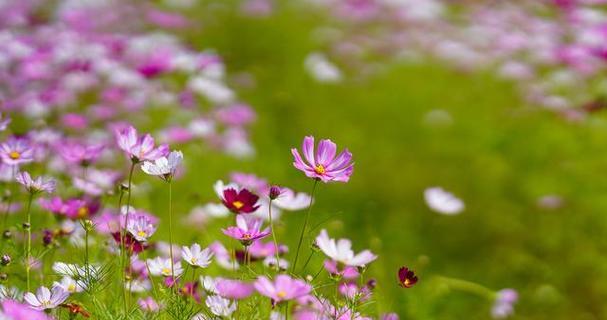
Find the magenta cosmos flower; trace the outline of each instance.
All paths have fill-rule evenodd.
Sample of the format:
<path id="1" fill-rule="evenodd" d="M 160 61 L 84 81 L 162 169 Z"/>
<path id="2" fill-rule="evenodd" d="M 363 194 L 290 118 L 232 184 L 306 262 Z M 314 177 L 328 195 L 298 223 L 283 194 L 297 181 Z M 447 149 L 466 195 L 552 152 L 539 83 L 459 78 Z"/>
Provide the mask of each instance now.
<path id="1" fill-rule="evenodd" d="M 347 182 L 353 171 L 352 154 L 345 148 L 336 158 L 336 144 L 327 139 L 320 140 L 316 154 L 314 148 L 314 137 L 310 136 L 306 136 L 303 141 L 302 149 L 306 162 L 304 162 L 299 152 L 296 148 L 291 149 L 294 159 L 294 166 L 298 169 L 305 173 L 308 177 L 320 180 L 326 183 L 332 181 Z"/>
<path id="2" fill-rule="evenodd" d="M 146 134 L 140 137 L 139 137 L 136 128 L 129 126 L 126 128 L 116 132 L 116 138 L 119 148 L 127 154 L 133 162 L 148 161 L 152 161 L 167 155 L 169 148 L 166 144 L 161 145 L 155 148 L 155 143 L 153 138 L 150 134 Z"/>
<path id="3" fill-rule="evenodd" d="M 399 285 L 404 288 L 410 288 L 416 284 L 419 278 L 415 275 L 414 271 L 406 267 L 401 267 L 398 271 L 398 275 Z"/>
<path id="4" fill-rule="evenodd" d="M 236 214 L 244 213 L 246 214 L 254 212 L 259 208 L 259 205 L 257 204 L 259 197 L 248 190 L 243 188 L 244 189 L 237 190 L 233 188 L 227 188 L 223 190 L 222 203 L 231 211 Z"/>
<path id="5" fill-rule="evenodd" d="M 263 223 L 262 219 L 240 215 L 236 216 L 236 226 L 231 226 L 226 229 L 222 230 L 224 234 L 233 238 L 240 241 L 244 246 L 249 246 L 252 242 L 265 237 L 270 234 L 269 228 L 262 230 L 261 229 Z"/>
<path id="6" fill-rule="evenodd" d="M 237 280 L 229 279 L 218 278 L 215 284 L 215 287 L 218 295 L 224 298 L 240 300 L 246 298 L 252 294 L 254 290 L 253 286 L 249 283 Z"/>
<path id="7" fill-rule="evenodd" d="M 19 320 L 49 320 L 52 319 L 44 313 L 40 311 L 32 309 L 30 306 L 17 302 L 13 300 L 3 300 L 2 303 L 2 312 L 0 312 L 0 318 L 4 319 Z"/>
<path id="8" fill-rule="evenodd" d="M 270 281 L 267 277 L 263 276 L 259 277 L 257 281 L 254 284 L 255 289 L 262 295 L 271 298 L 274 305 L 283 301 L 286 301 L 298 298 L 309 294 L 312 288 L 309 284 L 301 280 L 294 279 L 289 276 L 284 274 L 280 274 L 276 278 L 274 282 Z"/>
<path id="9" fill-rule="evenodd" d="M 5 142 L 0 145 L 0 156 L 3 162 L 8 165 L 18 165 L 31 162 L 34 160 L 34 150 L 26 139 L 22 138 L 11 137 Z"/>

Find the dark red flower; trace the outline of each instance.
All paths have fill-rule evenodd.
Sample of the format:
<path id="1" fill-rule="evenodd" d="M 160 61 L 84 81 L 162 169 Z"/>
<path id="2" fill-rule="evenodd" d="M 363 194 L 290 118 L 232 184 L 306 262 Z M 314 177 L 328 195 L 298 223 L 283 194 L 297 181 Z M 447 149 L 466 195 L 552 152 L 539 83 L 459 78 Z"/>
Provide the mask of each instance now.
<path id="1" fill-rule="evenodd" d="M 401 267 L 398 271 L 398 273 L 399 285 L 404 288 L 410 288 L 417 283 L 418 279 L 414 272 L 406 267 Z"/>
<path id="2" fill-rule="evenodd" d="M 248 190 L 243 188 L 239 192 L 232 188 L 228 188 L 223 191 L 223 197 L 222 201 L 225 206 L 231 211 L 236 214 L 245 213 L 251 213 L 255 211 L 259 208 L 259 205 L 257 204 L 259 197 Z"/>
<path id="3" fill-rule="evenodd" d="M 137 253 L 141 252 L 148 247 L 143 243 L 138 241 L 128 233 L 124 235 L 124 245 L 127 251 L 132 254 L 133 253 Z M 121 236 L 121 232 L 113 232 L 112 236 L 116 242 L 117 243 L 122 246 Z"/>

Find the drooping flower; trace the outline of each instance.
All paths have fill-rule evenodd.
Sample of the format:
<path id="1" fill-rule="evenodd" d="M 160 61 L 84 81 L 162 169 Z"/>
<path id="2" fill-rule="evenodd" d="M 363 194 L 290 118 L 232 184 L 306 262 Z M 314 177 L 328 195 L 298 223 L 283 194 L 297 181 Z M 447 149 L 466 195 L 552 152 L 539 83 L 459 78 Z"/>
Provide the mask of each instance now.
<path id="1" fill-rule="evenodd" d="M 291 149 L 294 159 L 293 165 L 298 169 L 305 173 L 308 177 L 320 180 L 326 183 L 332 181 L 347 182 L 353 172 L 352 154 L 345 148 L 336 158 L 336 144 L 330 140 L 324 139 L 319 142 L 317 152 L 314 151 L 314 137 L 310 136 L 306 136 L 303 141 L 302 151 L 307 162 L 304 162 L 299 152 L 296 148 Z"/>
<path id="2" fill-rule="evenodd" d="M 182 249 L 182 258 L 188 263 L 194 267 L 204 268 L 208 267 L 214 254 L 208 247 L 201 251 L 201 246 L 195 242 L 191 247 L 183 246 Z"/>
<path id="3" fill-rule="evenodd" d="M 205 303 L 209 309 L 214 315 L 222 317 L 229 317 L 236 311 L 237 307 L 237 302 L 217 296 L 211 295 L 206 298 Z M 207 318 L 202 318 L 205 319 Z"/>
<path id="4" fill-rule="evenodd" d="M 47 288 L 43 286 L 37 290 L 35 295 L 30 292 L 25 293 L 24 299 L 33 309 L 40 310 L 52 309 L 55 308 L 64 302 L 69 297 L 69 293 L 59 286 L 52 287 L 52 291 Z"/>
<path id="5" fill-rule="evenodd" d="M 242 281 L 230 279 L 218 278 L 215 283 L 215 287 L 217 294 L 225 298 L 238 300 L 246 298 L 252 294 L 254 290 L 253 286 L 249 283 Z"/>
<path id="6" fill-rule="evenodd" d="M 145 161 L 141 168 L 145 173 L 150 175 L 157 176 L 166 181 L 170 182 L 174 176 L 177 169 L 181 163 L 183 159 L 183 155 L 181 151 L 173 151 L 169 153 L 168 157 L 162 157 L 158 158 L 152 162 L 150 161 Z"/>
<path id="7" fill-rule="evenodd" d="M 298 298 L 309 294 L 312 289 L 311 285 L 301 280 L 291 278 L 290 276 L 283 274 L 279 274 L 273 282 L 265 276 L 260 276 L 254 284 L 255 289 L 261 294 L 272 299 L 272 303 L 274 304 Z"/>
<path id="8" fill-rule="evenodd" d="M 13 166 L 31 162 L 34 160 L 34 148 L 31 146 L 29 141 L 23 138 L 11 137 L 5 142 L 0 145 L 0 157 L 5 164 Z"/>
<path id="9" fill-rule="evenodd" d="M 238 215 L 236 218 L 236 226 L 231 226 L 226 229 L 222 229 L 224 234 L 233 238 L 241 242 L 245 246 L 249 246 L 252 242 L 265 237 L 270 234 L 270 229 L 268 228 L 261 230 L 263 220 L 253 217 Z"/>
<path id="10" fill-rule="evenodd" d="M 399 285 L 404 288 L 410 288 L 416 284 L 418 280 L 418 278 L 413 271 L 403 266 L 398 271 L 398 275 Z"/>
<path id="11" fill-rule="evenodd" d="M 496 293 L 495 301 L 491 310 L 492 317 L 495 319 L 501 319 L 506 318 L 514 313 L 514 305 L 518 300 L 518 294 L 516 290 L 512 289 L 502 289 Z"/>
<path id="12" fill-rule="evenodd" d="M 371 252 L 370 250 L 365 250 L 355 255 L 351 247 L 352 245 L 350 240 L 346 239 L 340 239 L 336 240 L 329 237 L 327 232 L 324 228 L 316 239 L 316 243 L 320 249 L 322 251 L 330 258 L 345 265 L 358 267 L 360 266 L 364 266 L 373 261 L 378 257 Z"/>
<path id="13" fill-rule="evenodd" d="M 228 188 L 223 190 L 222 199 L 223 204 L 231 211 L 236 214 L 240 214 L 242 213 L 246 214 L 254 212 L 259 208 L 258 202 L 259 198 L 258 196 L 252 193 L 248 189 L 244 189 L 237 190 L 233 188 Z"/>
<path id="14" fill-rule="evenodd" d="M 28 305 L 22 304 L 14 300 L 10 299 L 2 300 L 2 310 L 0 313 L 0 319 L 15 320 L 51 320 L 51 318 L 41 311 L 33 309 Z"/>
<path id="15" fill-rule="evenodd" d="M 154 140 L 150 134 L 146 134 L 140 137 L 139 137 L 136 128 L 129 126 L 121 130 L 116 132 L 116 138 L 119 148 L 125 152 L 133 162 L 148 161 L 152 161 L 164 156 L 168 153 L 168 145 L 163 144 L 156 148 Z"/>
<path id="16" fill-rule="evenodd" d="M 427 188 L 424 192 L 424 197 L 427 204 L 433 211 L 443 214 L 448 215 L 453 215 L 461 213 L 465 207 L 464 202 L 456 197 L 452 194 L 439 187 L 433 187 Z"/>
<path id="17" fill-rule="evenodd" d="M 171 268 L 173 264 L 175 278 L 176 277 L 179 276 L 183 271 L 182 267 L 180 262 L 173 263 L 170 259 L 171 258 L 165 259 L 161 257 L 157 257 L 154 259 L 148 259 L 147 261 L 149 266 L 150 274 L 157 276 L 163 275 L 162 276 L 168 277 L 172 276 L 172 270 Z"/>
<path id="18" fill-rule="evenodd" d="M 33 194 L 36 194 L 42 192 L 52 193 L 55 189 L 56 184 L 55 180 L 51 178 L 39 177 L 33 179 L 28 172 L 24 171 L 17 174 L 15 179 L 19 183 L 24 186 L 27 191 Z"/>

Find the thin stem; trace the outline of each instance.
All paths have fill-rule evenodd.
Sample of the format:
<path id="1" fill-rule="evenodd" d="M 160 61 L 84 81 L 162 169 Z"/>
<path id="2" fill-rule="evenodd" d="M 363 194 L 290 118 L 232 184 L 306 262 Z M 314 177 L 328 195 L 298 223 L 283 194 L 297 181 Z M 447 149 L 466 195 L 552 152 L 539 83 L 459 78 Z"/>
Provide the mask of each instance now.
<path id="1" fill-rule="evenodd" d="M 126 316 L 128 311 L 128 307 L 127 296 L 130 294 L 127 292 L 126 275 L 126 262 L 127 258 L 126 247 L 126 236 L 127 232 L 126 229 L 128 224 L 130 211 L 130 205 L 132 189 L 132 179 L 134 170 L 136 163 L 132 161 L 129 173 L 128 184 L 127 206 L 126 211 L 124 222 L 124 226 L 121 231 L 122 232 L 121 237 L 121 260 L 122 272 L 123 276 L 122 278 L 124 311 Z M 118 211 L 122 210 L 119 206 Z M 122 200 L 122 194 L 121 197 Z"/>
<path id="2" fill-rule="evenodd" d="M 29 197 L 27 209 L 27 238 L 26 261 L 26 277 L 27 291 L 30 292 L 30 285 L 31 255 L 31 204 L 34 196 L 33 192 L 30 192 Z"/>
<path id="3" fill-rule="evenodd" d="M 292 270 L 294 271 L 297 264 L 299 254 L 303 239 L 309 219 L 309 218 L 311 211 L 314 195 L 318 182 L 317 178 L 314 182 L 313 188 L 311 194 L 310 200 L 307 212 L 302 230 L 300 235 L 296 252 L 296 255 L 293 263 Z"/>
<path id="4" fill-rule="evenodd" d="M 171 275 L 173 280 L 175 280 L 174 266 L 173 251 L 173 242 L 172 221 L 172 184 L 169 180 L 168 185 L 169 183 L 169 244 L 170 244 L 169 248 L 169 252 L 171 264 Z"/>
<path id="5" fill-rule="evenodd" d="M 311 252 L 303 266 L 301 270 L 301 272 L 305 271 L 305 269 L 310 261 L 311 261 L 311 259 L 315 253 L 315 251 L 311 251 Z"/>
<path id="6" fill-rule="evenodd" d="M 275 248 L 276 262 L 276 270 L 278 271 L 280 270 L 279 263 L 279 248 L 275 231 L 274 232 L 274 227 L 272 213 L 272 199 L 270 199 L 268 209 L 269 207 L 268 212 L 270 225 L 271 233 L 272 235 Z"/>

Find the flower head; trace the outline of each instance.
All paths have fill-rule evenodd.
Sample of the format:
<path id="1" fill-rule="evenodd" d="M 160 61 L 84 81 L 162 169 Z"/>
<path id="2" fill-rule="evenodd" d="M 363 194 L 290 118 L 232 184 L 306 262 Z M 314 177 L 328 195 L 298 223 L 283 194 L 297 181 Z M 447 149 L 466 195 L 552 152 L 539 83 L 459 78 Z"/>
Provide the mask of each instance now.
<path id="1" fill-rule="evenodd" d="M 148 312 L 156 312 L 160 310 L 160 307 L 158 303 L 152 297 L 148 297 L 146 298 L 140 298 L 137 302 L 139 306 L 143 311 Z"/>
<path id="2" fill-rule="evenodd" d="M 465 207 L 464 202 L 450 193 L 439 187 L 433 187 L 427 188 L 424 192 L 424 197 L 428 207 L 434 211 L 442 214 L 449 215 L 454 215 L 459 213 L 463 211 Z"/>
<path id="3" fill-rule="evenodd" d="M 31 162 L 34 160 L 34 150 L 29 141 L 23 138 L 11 137 L 5 142 L 0 145 L 0 157 L 5 164 L 13 166 Z"/>
<path id="4" fill-rule="evenodd" d="M 237 190 L 233 188 L 226 188 L 223 192 L 222 202 L 229 210 L 236 214 L 245 213 L 245 214 L 255 212 L 259 207 L 258 203 L 259 197 L 246 189 Z"/>
<path id="5" fill-rule="evenodd" d="M 55 180 L 51 178 L 39 177 L 33 179 L 28 172 L 23 171 L 17 174 L 16 179 L 17 182 L 24 186 L 27 191 L 33 194 L 43 192 L 52 193 L 55 189 L 56 184 Z"/>
<path id="6" fill-rule="evenodd" d="M 403 266 L 398 271 L 398 275 L 399 285 L 404 288 L 410 288 L 416 284 L 418 280 L 418 278 L 413 271 Z"/>
<path id="7" fill-rule="evenodd" d="M 152 161 L 164 156 L 168 153 L 168 145 L 161 145 L 155 148 L 155 142 L 151 135 L 147 134 L 139 137 L 136 128 L 129 126 L 126 128 L 116 132 L 116 138 L 119 148 L 125 152 L 133 162 L 148 161 Z"/>
<path id="8" fill-rule="evenodd" d="M 24 299 L 33 309 L 40 310 L 52 309 L 55 308 L 64 302 L 69 297 L 69 293 L 59 286 L 52 287 L 52 291 L 45 287 L 41 287 L 37 290 L 35 295 L 30 292 L 25 293 Z"/>
<path id="9" fill-rule="evenodd" d="M 304 162 L 299 152 L 296 148 L 291 149 L 294 159 L 293 165 L 298 169 L 305 173 L 308 177 L 320 180 L 326 183 L 332 181 L 347 182 L 353 171 L 352 154 L 345 148 L 336 158 L 336 144 L 330 140 L 326 139 L 321 140 L 318 145 L 318 149 L 316 153 L 314 151 L 314 137 L 310 136 L 306 136 L 303 141 L 302 150 L 305 158 L 307 162 Z"/>
<path id="10" fill-rule="evenodd" d="M 61 280 L 60 282 L 54 282 L 53 284 L 53 288 L 56 287 L 60 287 L 65 291 L 71 294 L 74 293 L 81 292 L 85 289 L 85 285 L 83 282 L 74 280 L 73 278 L 68 276 L 64 276 Z"/>
<path id="11" fill-rule="evenodd" d="M 491 311 L 493 319 L 502 319 L 508 317 L 514 313 L 514 305 L 518 300 L 518 294 L 516 290 L 512 289 L 502 289 L 496 293 L 496 297 Z"/>
<path id="12" fill-rule="evenodd" d="M 83 144 L 73 141 L 69 141 L 65 143 L 59 144 L 58 150 L 62 157 L 67 161 L 71 163 L 79 164 L 85 166 L 89 165 L 94 162 L 100 157 L 103 150 L 105 146 L 101 145 L 87 145 Z"/>
<path id="13" fill-rule="evenodd" d="M 264 237 L 268 236 L 270 233 L 269 227 L 261 231 L 261 228 L 264 220 L 253 217 L 246 217 L 242 215 L 238 215 L 236 218 L 236 222 L 237 226 L 231 226 L 226 229 L 222 230 L 224 234 L 233 238 L 240 241 L 244 246 L 249 246 L 253 242 Z"/>
<path id="14" fill-rule="evenodd" d="M 228 317 L 237 310 L 237 302 L 217 296 L 211 295 L 206 298 L 205 303 L 209 309 L 214 315 L 222 317 Z M 202 319 L 204 318 L 199 318 Z"/>
<path id="15" fill-rule="evenodd" d="M 185 247 L 187 246 L 182 247 L 182 257 L 185 261 L 191 265 L 196 268 L 197 267 L 204 268 L 208 267 L 214 254 L 208 247 L 201 251 L 201 246 L 198 244 L 194 244 L 190 247 Z"/>
<path id="16" fill-rule="evenodd" d="M 181 163 L 183 159 L 183 155 L 181 151 L 173 151 L 169 153 L 168 157 L 162 157 L 158 158 L 152 162 L 150 161 L 145 161 L 141 168 L 144 172 L 150 175 L 157 176 L 166 181 L 170 182 L 174 176 L 177 169 Z"/>
<path id="17" fill-rule="evenodd" d="M 237 299 L 237 300 L 246 298 L 252 294 L 254 290 L 253 286 L 249 283 L 237 280 L 220 278 L 215 281 L 215 287 L 217 294 L 225 298 L 233 299 Z"/>
<path id="18" fill-rule="evenodd" d="M 366 265 L 378 258 L 371 251 L 365 250 L 355 255 L 351 247 L 351 241 L 347 239 L 339 239 L 337 240 L 329 238 L 327 231 L 324 228 L 316 239 L 316 243 L 320 249 L 322 251 L 330 258 L 347 266 L 353 266 L 357 267 Z"/>
<path id="19" fill-rule="evenodd" d="M 0 312 L 0 319 L 21 320 L 50 320 L 51 318 L 41 311 L 32 309 L 29 305 L 22 304 L 14 300 L 7 299 L 2 301 L 2 312 Z"/>
<path id="20" fill-rule="evenodd" d="M 161 257 L 158 257 L 154 259 L 148 259 L 149 270 L 151 274 L 157 276 L 161 275 L 167 277 L 172 276 L 172 266 L 174 269 L 174 274 L 177 278 L 183 271 L 181 266 L 181 262 L 173 263 L 170 259 L 165 259 Z"/>
<path id="21" fill-rule="evenodd" d="M 255 289 L 261 294 L 272 299 L 273 304 L 298 298 L 309 294 L 312 288 L 309 284 L 301 280 L 294 279 L 289 276 L 284 274 L 281 274 L 275 277 L 274 283 L 265 276 L 260 276 L 254 284 Z"/>
<path id="22" fill-rule="evenodd" d="M 127 230 L 136 240 L 140 242 L 144 242 L 155 233 L 156 227 L 150 220 L 147 216 L 143 215 L 138 215 L 133 219 L 129 219 L 127 223 Z"/>

